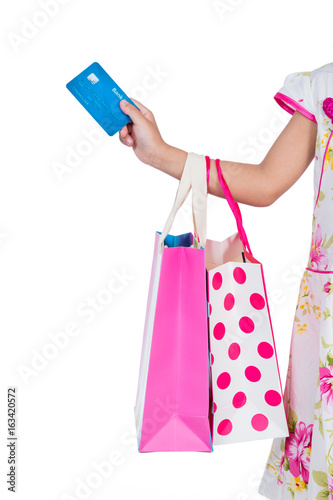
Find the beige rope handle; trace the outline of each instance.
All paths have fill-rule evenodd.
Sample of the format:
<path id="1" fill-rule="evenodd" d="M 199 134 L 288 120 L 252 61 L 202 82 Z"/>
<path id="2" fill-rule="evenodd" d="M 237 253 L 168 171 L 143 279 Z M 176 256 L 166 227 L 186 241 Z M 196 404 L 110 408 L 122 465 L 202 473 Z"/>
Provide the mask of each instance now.
<path id="1" fill-rule="evenodd" d="M 207 213 L 207 196 L 206 173 L 206 163 L 205 156 L 189 152 L 186 159 L 181 179 L 180 179 L 174 203 L 159 239 L 159 253 L 162 253 L 164 241 L 172 226 L 175 216 L 187 197 L 192 187 L 192 213 L 195 231 L 203 248 L 206 244 L 206 231 L 207 223 L 206 219 Z"/>

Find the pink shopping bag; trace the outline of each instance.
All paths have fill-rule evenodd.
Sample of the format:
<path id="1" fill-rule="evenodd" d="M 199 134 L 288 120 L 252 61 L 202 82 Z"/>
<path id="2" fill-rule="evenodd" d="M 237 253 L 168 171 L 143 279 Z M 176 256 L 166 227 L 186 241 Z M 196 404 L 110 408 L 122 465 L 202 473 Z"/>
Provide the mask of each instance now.
<path id="1" fill-rule="evenodd" d="M 209 304 L 209 333 L 211 356 L 211 367 L 213 404 L 211 410 L 214 416 L 213 433 L 213 445 L 277 437 L 288 436 L 288 430 L 278 363 L 262 265 L 253 255 L 243 226 L 241 213 L 238 205 L 233 198 L 223 177 L 218 158 L 216 162 L 219 180 L 226 199 L 236 220 L 238 231 L 230 236 L 222 242 L 206 239 L 206 212 L 210 159 L 206 156 L 206 166 L 200 156 L 195 155 L 191 163 L 192 175 L 192 189 L 200 203 L 201 209 L 197 216 L 202 228 L 194 234 L 206 249 L 207 289 Z M 207 173 L 206 181 L 203 181 L 202 170 Z"/>
<path id="2" fill-rule="evenodd" d="M 156 231 L 153 261 L 151 272 L 143 339 L 135 412 L 138 447 L 139 452 L 166 451 L 213 451 L 211 438 L 213 418 L 211 411 L 210 364 L 208 328 L 208 308 L 206 282 L 205 250 L 195 239 L 192 232 L 175 236 L 168 234 L 175 216 L 190 191 L 191 181 L 190 157 L 188 156 L 179 185 L 174 204 L 162 233 Z M 193 208 L 193 221 L 195 216 Z"/>

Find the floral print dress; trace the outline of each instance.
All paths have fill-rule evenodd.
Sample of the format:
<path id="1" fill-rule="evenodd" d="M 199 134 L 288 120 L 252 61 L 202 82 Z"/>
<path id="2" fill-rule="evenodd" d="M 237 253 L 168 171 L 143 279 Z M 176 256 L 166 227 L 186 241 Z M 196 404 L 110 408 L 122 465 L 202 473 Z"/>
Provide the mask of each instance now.
<path id="1" fill-rule="evenodd" d="M 289 434 L 287 438 L 274 438 L 258 492 L 270 500 L 333 500 L 333 298 L 333 111 L 333 62 L 311 71 L 289 74 L 285 79 L 284 85 L 274 97 L 277 103 L 292 115 L 296 109 L 317 124 L 317 135 L 314 172 L 314 207 L 312 221 L 312 236 L 308 262 L 301 280 L 292 331 L 287 374 L 284 393 L 284 403 L 288 420 Z"/>

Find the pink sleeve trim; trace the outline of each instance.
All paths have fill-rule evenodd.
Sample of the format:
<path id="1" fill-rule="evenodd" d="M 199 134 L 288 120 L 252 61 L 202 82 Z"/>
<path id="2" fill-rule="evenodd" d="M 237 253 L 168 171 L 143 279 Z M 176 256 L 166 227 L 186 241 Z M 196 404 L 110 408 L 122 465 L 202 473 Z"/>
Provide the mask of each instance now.
<path id="1" fill-rule="evenodd" d="M 299 111 L 300 112 L 305 116 L 316 123 L 317 123 L 317 121 L 314 114 L 311 113 L 307 110 L 300 104 L 299 103 L 283 93 L 277 92 L 274 98 L 279 105 L 285 110 L 289 112 L 291 114 L 293 114 L 295 110 Z"/>

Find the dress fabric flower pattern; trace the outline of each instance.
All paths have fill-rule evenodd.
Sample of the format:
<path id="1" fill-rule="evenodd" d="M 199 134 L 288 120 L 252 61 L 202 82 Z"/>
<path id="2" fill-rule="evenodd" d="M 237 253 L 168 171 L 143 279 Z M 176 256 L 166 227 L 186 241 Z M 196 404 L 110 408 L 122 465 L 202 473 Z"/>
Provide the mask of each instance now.
<path id="1" fill-rule="evenodd" d="M 303 422 L 298 422 L 295 429 L 295 433 L 291 433 L 286 440 L 285 447 L 285 453 L 289 459 L 290 471 L 295 478 L 301 477 L 306 484 L 309 480 L 309 470 L 311 450 L 311 445 L 313 424 L 308 426 Z"/>
<path id="2" fill-rule="evenodd" d="M 327 249 L 322 246 L 323 239 L 320 224 L 318 224 L 314 235 L 312 244 L 310 252 L 310 258 L 313 269 L 318 269 L 321 265 L 325 269 L 327 269 L 328 263 L 328 253 Z"/>
<path id="3" fill-rule="evenodd" d="M 328 367 L 323 368 L 322 366 L 320 369 L 320 386 L 321 400 L 327 412 L 333 414 L 333 365 Z"/>
<path id="4" fill-rule="evenodd" d="M 333 62 L 310 71 L 297 72 L 287 75 L 284 84 L 274 97 L 276 101 L 283 109 L 292 114 L 297 110 L 317 125 L 316 130 L 317 135 L 314 154 L 312 227 L 307 263 L 300 281 L 299 291 L 291 334 L 288 366 L 284 390 L 284 402 L 288 423 L 289 434 L 273 440 L 266 466 L 258 491 L 262 496 L 271 500 L 333 500 Z M 309 199 L 304 199 L 300 196 L 294 203 L 300 207 L 300 220 L 303 216 L 301 204 L 308 204 Z M 303 220 L 295 224 L 295 233 L 299 233 Z"/>

